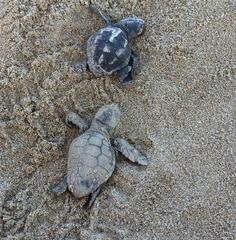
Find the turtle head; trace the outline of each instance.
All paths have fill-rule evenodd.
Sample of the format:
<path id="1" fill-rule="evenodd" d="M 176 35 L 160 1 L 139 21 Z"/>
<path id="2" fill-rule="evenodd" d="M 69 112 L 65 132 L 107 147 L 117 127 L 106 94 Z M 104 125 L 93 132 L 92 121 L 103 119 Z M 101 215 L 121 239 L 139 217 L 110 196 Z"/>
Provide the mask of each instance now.
<path id="1" fill-rule="evenodd" d="M 109 104 L 111 105 L 106 105 L 100 108 L 96 114 L 94 120 L 99 122 L 106 126 L 109 129 L 114 129 L 117 125 L 120 119 L 120 111 L 118 105 L 119 104 Z"/>
<path id="2" fill-rule="evenodd" d="M 126 32 L 127 35 L 129 39 L 134 38 L 140 35 L 144 30 L 145 21 L 142 19 L 135 17 L 129 17 L 127 18 L 122 20 L 118 22 L 115 26 L 119 27 Z"/>

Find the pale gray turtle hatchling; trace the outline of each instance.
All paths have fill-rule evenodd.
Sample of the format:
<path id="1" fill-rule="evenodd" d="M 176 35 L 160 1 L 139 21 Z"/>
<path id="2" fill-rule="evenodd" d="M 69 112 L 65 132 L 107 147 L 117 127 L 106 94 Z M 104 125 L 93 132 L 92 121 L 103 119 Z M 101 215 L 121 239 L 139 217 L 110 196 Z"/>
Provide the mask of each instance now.
<path id="1" fill-rule="evenodd" d="M 100 191 L 101 187 L 111 176 L 115 168 L 116 163 L 115 156 L 115 151 L 111 144 L 110 137 L 120 118 L 120 111 L 117 104 L 112 104 L 101 107 L 96 114 L 92 122 L 90 128 L 83 119 L 73 112 L 69 113 L 67 117 L 67 122 L 80 128 L 84 133 L 75 138 L 71 144 L 69 149 L 67 171 L 67 176 L 57 185 L 53 189 L 53 193 L 60 194 L 64 192 L 68 189 L 72 192 L 75 197 L 80 198 L 90 195 L 90 197 L 87 203 L 87 208 L 90 208 L 95 200 Z M 147 165 L 147 158 L 125 140 L 117 137 L 114 141 L 115 149 L 122 153 L 126 158 L 141 165 Z"/>
<path id="2" fill-rule="evenodd" d="M 133 74 L 139 63 L 139 58 L 137 54 L 130 48 L 128 41 L 140 35 L 143 31 L 145 22 L 141 19 L 136 17 L 129 17 L 118 22 L 114 24 L 111 22 L 107 16 L 94 6 L 89 6 L 93 11 L 105 21 L 106 26 L 95 33 L 88 39 L 87 44 L 87 57 L 79 63 L 75 65 L 75 69 L 80 72 L 82 70 L 88 68 L 97 76 L 116 74 L 122 83 L 125 84 L 131 83 L 133 79 Z"/>

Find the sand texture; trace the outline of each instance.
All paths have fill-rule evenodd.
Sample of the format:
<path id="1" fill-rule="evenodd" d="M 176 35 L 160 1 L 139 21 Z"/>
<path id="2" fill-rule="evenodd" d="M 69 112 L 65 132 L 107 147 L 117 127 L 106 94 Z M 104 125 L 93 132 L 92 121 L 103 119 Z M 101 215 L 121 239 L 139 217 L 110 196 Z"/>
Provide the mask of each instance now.
<path id="1" fill-rule="evenodd" d="M 140 56 L 141 65 L 135 76 L 135 83 L 127 87 L 122 87 L 116 77 L 95 77 L 91 72 L 75 73 L 73 65 L 86 56 L 86 41 L 92 33 L 104 26 L 103 22 L 88 10 L 89 1 L 67 0 L 1 0 L 0 5 L 0 144 L 0 238 L 4 240 L 78 239 L 85 240 L 213 240 L 232 240 L 236 238 L 236 177 L 236 110 L 236 1 L 232 0 L 153 0 L 91 1 L 106 11 L 114 22 L 131 15 L 136 15 L 146 20 L 146 32 L 130 44 Z M 51 192 L 51 187 L 59 181 L 66 172 L 67 154 L 70 143 L 78 133 L 77 128 L 69 128 L 65 123 L 65 116 L 70 111 L 74 111 L 90 121 L 99 107 L 114 102 L 119 103 L 122 113 L 121 121 L 116 130 L 115 136 L 124 137 L 149 156 L 150 163 L 146 168 L 129 163 L 122 157 L 118 156 L 116 171 L 104 187 L 91 210 L 86 212 L 81 208 L 87 199 L 77 200 L 69 193 L 56 197 Z"/>

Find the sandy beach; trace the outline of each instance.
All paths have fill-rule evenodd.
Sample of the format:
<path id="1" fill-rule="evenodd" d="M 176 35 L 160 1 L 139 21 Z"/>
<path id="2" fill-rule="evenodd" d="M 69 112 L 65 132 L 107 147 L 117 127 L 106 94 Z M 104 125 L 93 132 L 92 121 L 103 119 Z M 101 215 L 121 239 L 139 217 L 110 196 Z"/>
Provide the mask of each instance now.
<path id="1" fill-rule="evenodd" d="M 235 205 L 236 135 L 236 0 L 212 0 L 206 1 L 194 0 L 153 0 L 140 1 L 134 0 L 110 1 L 46 0 L 33 1 L 27 0 L 12 1 L 6 0 L 0 2 L 0 138 L 0 235 L 3 240 L 23 239 L 112 240 L 231 240 L 235 239 L 236 213 Z M 115 136 L 121 136 L 127 139 L 148 156 L 150 162 L 147 167 L 141 167 L 130 163 L 119 155 L 115 172 L 105 185 L 90 211 L 84 211 L 82 207 L 87 199 L 76 200 L 69 192 L 57 197 L 52 194 L 51 189 L 66 173 L 68 147 L 71 142 L 78 134 L 78 129 L 68 127 L 65 123 L 66 114 L 70 111 L 74 111 L 90 122 L 98 108 L 113 102 L 118 103 L 122 112 L 121 121 L 116 129 Z M 74 72 L 74 64 L 86 56 L 86 41 L 91 34 L 104 26 L 103 22 L 88 10 L 90 2 L 100 7 L 115 22 L 132 15 L 138 16 L 146 21 L 145 33 L 129 44 L 140 56 L 140 65 L 133 84 L 125 87 L 121 85 L 115 76 L 96 77 L 90 71 L 79 73 Z"/>

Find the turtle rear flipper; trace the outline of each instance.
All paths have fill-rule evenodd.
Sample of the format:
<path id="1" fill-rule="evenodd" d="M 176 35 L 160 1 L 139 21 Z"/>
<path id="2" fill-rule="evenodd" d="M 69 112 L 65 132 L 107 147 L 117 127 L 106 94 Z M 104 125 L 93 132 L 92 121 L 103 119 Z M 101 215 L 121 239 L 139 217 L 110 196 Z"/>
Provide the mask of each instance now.
<path id="1" fill-rule="evenodd" d="M 91 193 L 88 200 L 83 207 L 86 211 L 87 210 L 91 208 L 94 202 L 101 191 L 101 187 L 99 187 L 92 193 Z"/>
<path id="2" fill-rule="evenodd" d="M 68 190 L 67 179 L 67 178 L 65 175 L 62 180 L 52 188 L 52 192 L 56 195 L 60 195 L 64 193 Z"/>
<path id="3" fill-rule="evenodd" d="M 85 71 L 89 69 L 88 68 L 87 58 L 84 58 L 84 59 L 74 65 L 74 68 L 76 72 L 80 73 Z"/>
<path id="4" fill-rule="evenodd" d="M 117 71 L 116 74 L 118 77 L 121 83 L 124 84 L 132 82 L 133 78 L 132 80 L 132 68 L 131 66 L 127 66 L 123 68 L 122 69 Z"/>

